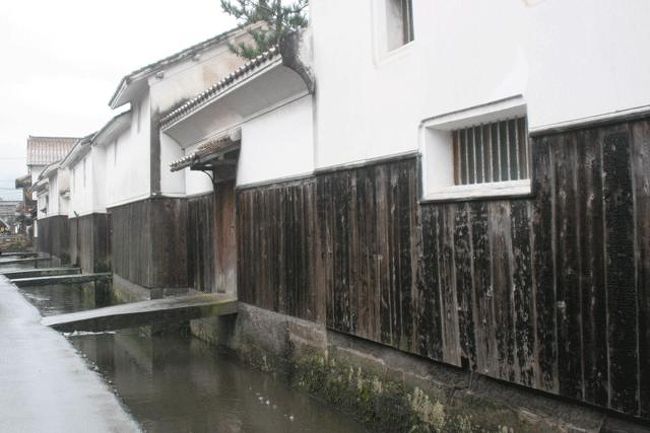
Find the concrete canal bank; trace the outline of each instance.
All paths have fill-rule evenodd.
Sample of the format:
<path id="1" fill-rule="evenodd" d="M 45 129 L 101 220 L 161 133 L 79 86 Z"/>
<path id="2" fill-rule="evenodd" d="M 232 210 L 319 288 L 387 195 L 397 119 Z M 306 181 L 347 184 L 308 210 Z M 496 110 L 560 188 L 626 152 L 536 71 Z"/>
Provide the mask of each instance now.
<path id="1" fill-rule="evenodd" d="M 0 275 L 0 390 L 0 432 L 140 432 L 138 425 L 123 408 L 116 397 L 98 374 L 88 369 L 83 359 L 66 340 L 62 335 L 40 324 L 41 315 L 20 293 L 16 287 Z"/>
<path id="2" fill-rule="evenodd" d="M 238 315 L 191 321 L 192 332 L 200 338 L 229 350 L 243 361 L 265 372 L 286 377 L 293 387 L 313 395 L 350 414 L 376 432 L 394 433 L 433 432 L 457 433 L 486 432 L 512 433 L 529 432 L 631 432 L 646 433 L 648 428 L 612 413 L 606 413 L 598 409 L 505 383 L 402 352 L 385 346 L 334 332 L 314 323 L 240 303 Z"/>

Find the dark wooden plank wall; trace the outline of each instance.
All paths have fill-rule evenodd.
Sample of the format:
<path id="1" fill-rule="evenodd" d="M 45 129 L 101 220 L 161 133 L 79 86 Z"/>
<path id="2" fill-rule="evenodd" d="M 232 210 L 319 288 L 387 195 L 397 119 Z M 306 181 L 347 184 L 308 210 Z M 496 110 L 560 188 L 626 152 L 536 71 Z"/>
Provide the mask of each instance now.
<path id="1" fill-rule="evenodd" d="M 146 287 L 151 287 L 150 272 L 150 249 L 152 244 L 149 215 L 150 211 L 150 206 L 147 201 L 141 201 L 110 209 L 113 227 L 111 238 L 112 252 L 113 272 L 134 283 Z"/>
<path id="2" fill-rule="evenodd" d="M 59 258 L 64 265 L 70 262 L 70 244 L 69 221 L 67 216 L 58 215 L 40 219 L 38 221 L 38 234 L 37 243 L 38 251 Z"/>
<path id="3" fill-rule="evenodd" d="M 244 190 L 238 196 L 240 299 L 262 307 L 313 320 L 319 320 L 317 298 L 326 301 L 325 322 L 330 329 L 364 338 L 504 380 L 650 419 L 650 120 L 646 120 L 537 137 L 533 141 L 533 198 L 418 204 L 417 160 L 395 161 L 316 175 L 315 180 Z"/>
<path id="4" fill-rule="evenodd" d="M 152 245 L 150 275 L 150 287 L 161 288 L 185 288 L 189 287 L 187 260 L 187 200 L 183 199 L 161 197 L 151 199 L 150 222 Z"/>
<path id="5" fill-rule="evenodd" d="M 189 288 L 187 260 L 187 200 L 161 197 L 136 202 L 110 209 L 113 227 L 111 238 L 113 267 L 115 273 L 132 282 L 147 288 Z"/>
<path id="6" fill-rule="evenodd" d="M 187 236 L 189 284 L 196 290 L 207 292 L 211 292 L 216 285 L 216 236 L 215 223 L 216 219 L 215 212 L 215 197 L 213 193 L 188 199 L 188 229 Z"/>
<path id="7" fill-rule="evenodd" d="M 391 345 L 406 350 L 414 350 L 419 344 L 413 331 L 422 325 L 414 307 L 419 298 L 415 297 L 417 274 L 417 256 L 419 215 L 416 196 L 417 179 L 413 161 L 385 164 L 317 176 L 317 200 L 319 233 L 322 245 L 322 266 L 324 270 L 327 305 L 327 325 L 334 329 Z"/>
<path id="8" fill-rule="evenodd" d="M 317 275 L 319 271 L 318 260 L 315 256 L 318 246 L 315 230 L 315 184 L 313 180 L 297 182 L 268 187 L 240 190 L 237 195 L 238 283 L 238 298 L 244 302 L 275 311 L 301 318 L 321 322 L 325 303 L 318 295 L 323 291 L 318 289 Z"/>
<path id="9" fill-rule="evenodd" d="M 88 215 L 70 219 L 69 224 L 71 260 L 73 264 L 80 266 L 83 272 L 91 273 L 96 272 L 106 272 L 111 270 L 111 218 L 109 214 L 91 214 Z"/>

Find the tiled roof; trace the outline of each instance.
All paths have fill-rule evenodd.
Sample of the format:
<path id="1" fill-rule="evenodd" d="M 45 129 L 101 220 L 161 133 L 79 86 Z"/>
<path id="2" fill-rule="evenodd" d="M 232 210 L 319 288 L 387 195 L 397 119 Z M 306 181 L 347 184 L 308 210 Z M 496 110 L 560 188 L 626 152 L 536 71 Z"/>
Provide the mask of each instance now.
<path id="1" fill-rule="evenodd" d="M 112 105 L 117 98 L 123 88 L 133 81 L 143 77 L 149 76 L 166 67 L 188 58 L 190 58 L 204 50 L 224 41 L 242 29 L 238 27 L 229 30 L 211 38 L 203 41 L 173 54 L 153 63 L 147 65 L 138 69 L 123 77 L 112 97 L 109 105 Z"/>
<path id="2" fill-rule="evenodd" d="M 161 119 L 161 126 L 163 127 L 170 124 L 183 117 L 197 110 L 211 101 L 217 96 L 249 76 L 264 66 L 275 60 L 280 59 L 280 52 L 278 47 L 276 46 L 263 53 L 254 59 L 247 62 L 213 85 L 189 101 L 172 111 Z"/>
<path id="3" fill-rule="evenodd" d="M 79 139 L 71 137 L 43 137 L 29 136 L 27 142 L 27 165 L 48 165 L 62 159 Z"/>
<path id="4" fill-rule="evenodd" d="M 202 144 L 193 152 L 178 160 L 171 163 L 170 165 L 171 171 L 178 171 L 191 166 L 195 162 L 205 157 L 227 151 L 233 148 L 237 141 L 233 141 L 230 137 L 224 137 L 219 139 L 209 141 Z"/>

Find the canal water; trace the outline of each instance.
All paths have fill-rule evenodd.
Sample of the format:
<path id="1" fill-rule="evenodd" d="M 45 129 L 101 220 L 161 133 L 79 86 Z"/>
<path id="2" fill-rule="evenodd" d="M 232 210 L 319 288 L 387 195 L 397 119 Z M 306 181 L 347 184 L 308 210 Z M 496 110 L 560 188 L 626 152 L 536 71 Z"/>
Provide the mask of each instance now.
<path id="1" fill-rule="evenodd" d="M 281 433 L 365 433 L 364 429 L 345 415 L 333 410 L 325 404 L 291 388 L 281 380 L 242 365 L 234 359 L 197 339 L 189 336 L 171 335 L 150 336 L 140 330 L 132 329 L 105 333 L 74 333 L 66 335 L 70 342 L 88 361 L 89 365 L 100 373 L 122 401 L 126 408 L 147 432 Z M 59 314 L 104 306 L 110 302 L 103 290 L 96 291 L 93 284 L 79 286 L 57 286 L 20 289 L 23 295 L 45 315 Z"/>

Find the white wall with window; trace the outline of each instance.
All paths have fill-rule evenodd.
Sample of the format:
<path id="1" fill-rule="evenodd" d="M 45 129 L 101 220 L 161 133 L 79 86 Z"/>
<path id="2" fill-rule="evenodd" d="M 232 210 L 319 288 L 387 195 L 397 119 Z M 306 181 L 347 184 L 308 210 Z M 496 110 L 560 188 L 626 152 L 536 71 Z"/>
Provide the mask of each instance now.
<path id="1" fill-rule="evenodd" d="M 328 0 L 311 4 L 316 75 L 318 79 L 316 148 L 315 159 L 317 169 L 413 152 L 423 152 L 426 165 L 424 194 L 441 193 L 445 188 L 464 189 L 453 183 L 453 147 L 431 144 L 453 141 L 453 129 L 439 120 L 449 114 L 521 96 L 525 102 L 525 123 L 529 131 L 616 115 L 620 113 L 650 109 L 650 53 L 638 42 L 650 39 L 650 27 L 645 22 L 650 14 L 650 1 L 632 0 L 621 3 L 602 0 L 587 2 L 581 0 L 532 2 L 518 1 L 370 0 L 366 1 Z M 468 115 L 468 123 L 456 125 L 461 134 L 475 133 L 488 120 Z M 519 185 L 519 192 L 525 191 L 525 179 L 499 177 L 499 182 L 473 182 L 479 184 Z M 486 190 L 486 186 L 476 187 L 464 186 L 465 189 Z M 493 121 L 512 121 L 506 118 Z"/>
<path id="2" fill-rule="evenodd" d="M 452 2 L 437 0 L 374 0 L 354 2 L 343 0 L 329 0 L 311 4 L 314 40 L 315 70 L 318 80 L 316 166 L 323 168 L 418 151 L 420 147 L 420 127 L 424 119 L 525 93 L 527 71 L 524 50 L 527 14 L 525 5 L 521 2 L 486 2 L 479 0 Z"/>
<path id="3" fill-rule="evenodd" d="M 442 200 L 526 194 L 530 193 L 530 158 L 531 152 L 528 134 L 526 105 L 522 97 L 514 97 L 435 117 L 424 122 L 421 129 L 423 189 L 424 200 Z"/>

